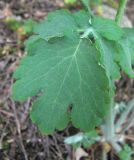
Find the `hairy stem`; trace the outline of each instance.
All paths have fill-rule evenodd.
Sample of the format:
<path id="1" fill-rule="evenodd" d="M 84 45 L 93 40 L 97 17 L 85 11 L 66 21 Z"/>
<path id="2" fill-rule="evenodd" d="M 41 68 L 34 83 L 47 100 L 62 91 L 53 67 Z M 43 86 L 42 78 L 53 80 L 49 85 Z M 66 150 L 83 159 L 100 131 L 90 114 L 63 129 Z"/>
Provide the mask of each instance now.
<path id="1" fill-rule="evenodd" d="M 88 11 L 90 16 L 93 16 L 93 14 L 91 10 L 90 5 L 91 1 L 89 0 L 80 0 L 85 7 L 86 7 Z"/>
<path id="2" fill-rule="evenodd" d="M 103 147 L 102 156 L 102 160 L 107 160 L 107 154 L 104 148 Z"/>
<path id="3" fill-rule="evenodd" d="M 119 5 L 119 6 L 116 16 L 115 21 L 116 21 L 119 26 L 120 24 L 120 23 L 124 14 L 125 9 L 127 2 L 127 0 L 120 0 Z"/>
<path id="4" fill-rule="evenodd" d="M 114 111 L 114 100 L 112 100 L 111 103 L 109 112 L 106 117 L 105 120 L 105 126 L 104 124 L 103 129 L 104 133 L 105 141 L 110 143 L 117 153 L 121 150 L 121 149 L 117 142 L 116 141 L 115 137 L 115 133 L 114 118 L 115 120 Z"/>
<path id="5" fill-rule="evenodd" d="M 110 105 L 110 109 L 105 119 L 105 123 L 104 124 L 103 129 L 105 140 L 105 141 L 110 142 L 111 142 L 112 138 L 113 140 L 114 134 L 114 123 L 113 108 L 113 100 L 112 100 Z M 102 160 L 107 160 L 107 154 L 104 148 L 103 149 Z"/>
<path id="6" fill-rule="evenodd" d="M 114 134 L 114 111 L 113 104 L 113 100 L 112 100 L 109 112 L 106 117 L 105 121 L 105 125 L 104 132 L 106 141 L 112 142 L 111 141 L 113 140 Z"/>
<path id="7" fill-rule="evenodd" d="M 93 12 L 91 10 L 91 3 L 90 5 L 91 1 L 89 0 L 89 4 L 87 8 L 90 16 L 93 17 Z"/>

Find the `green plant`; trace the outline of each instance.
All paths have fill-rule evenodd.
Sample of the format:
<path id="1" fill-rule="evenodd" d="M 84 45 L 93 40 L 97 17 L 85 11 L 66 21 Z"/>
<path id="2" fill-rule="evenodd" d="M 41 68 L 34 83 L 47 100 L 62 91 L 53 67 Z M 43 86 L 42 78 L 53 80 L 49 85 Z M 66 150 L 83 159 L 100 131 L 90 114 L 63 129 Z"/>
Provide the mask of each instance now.
<path id="1" fill-rule="evenodd" d="M 133 153 L 132 149 L 127 145 L 124 145 L 123 150 L 122 149 L 119 153 L 119 158 L 122 160 L 131 160 L 131 156 Z"/>
<path id="2" fill-rule="evenodd" d="M 91 0 L 87 2 L 91 3 L 95 5 L 99 5 L 102 4 L 103 0 Z M 79 0 L 64 0 L 65 4 L 76 4 L 74 3 L 79 2 Z M 83 0 L 82 2 L 84 2 Z M 86 1 L 85 0 L 85 2 L 86 2 Z"/>
<path id="3" fill-rule="evenodd" d="M 77 0 L 64 0 L 65 4 L 73 4 L 77 2 Z"/>
<path id="4" fill-rule="evenodd" d="M 126 2 L 125 0 L 121 0 L 115 21 L 95 16 L 90 9 L 88 0 L 82 0 L 82 2 L 88 11 L 80 11 L 75 13 L 71 13 L 65 10 L 61 10 L 49 13 L 48 17 L 34 28 L 34 34 L 26 43 L 27 56 L 21 60 L 20 65 L 14 74 L 16 81 L 13 87 L 13 99 L 19 101 L 23 101 L 30 97 L 41 94 L 33 104 L 30 116 L 33 121 L 39 128 L 43 134 L 51 134 L 56 130 L 63 130 L 70 121 L 76 127 L 87 133 L 81 137 L 82 143 L 90 136 L 86 136 L 91 134 L 94 140 L 89 143 L 90 146 L 96 140 L 109 142 L 118 153 L 122 150 L 118 144 L 120 132 L 116 132 L 121 126 L 128 114 L 124 116 L 123 121 L 121 119 L 118 127 L 114 124 L 114 120 L 117 113 L 116 107 L 114 107 L 114 101 L 113 99 L 115 91 L 114 81 L 120 78 L 120 72 L 121 70 L 126 73 L 129 77 L 134 77 L 132 66 L 134 51 L 133 43 L 134 43 L 134 28 L 121 28 L 119 24 L 123 15 Z M 98 135 L 98 138 L 94 130 L 96 126 L 101 126 L 103 133 L 103 138 Z M 65 141 L 70 144 L 70 139 Z M 103 159 L 106 159 L 105 153 Z M 133 109 L 133 105 L 131 105 L 131 109 Z M 125 112 L 127 110 L 125 106 Z"/>
<path id="5" fill-rule="evenodd" d="M 21 21 L 17 19 L 14 17 L 7 17 L 4 21 L 5 24 L 12 30 L 17 32 L 21 35 L 29 35 L 33 33 L 33 29 L 36 25 L 36 22 L 34 20 L 30 19 L 24 20 L 26 21 Z"/>

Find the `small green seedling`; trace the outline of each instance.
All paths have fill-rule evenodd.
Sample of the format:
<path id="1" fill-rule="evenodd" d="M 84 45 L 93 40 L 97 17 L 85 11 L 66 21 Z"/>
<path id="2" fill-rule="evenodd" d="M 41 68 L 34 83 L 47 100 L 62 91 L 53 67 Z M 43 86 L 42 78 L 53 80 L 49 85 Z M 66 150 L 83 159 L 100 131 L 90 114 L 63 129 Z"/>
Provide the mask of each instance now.
<path id="1" fill-rule="evenodd" d="M 121 153 L 121 146 L 117 143 L 122 141 L 120 128 L 124 122 L 128 114 L 125 114 L 127 110 L 125 106 L 125 113 L 122 115 L 115 126 L 114 120 L 120 107 L 118 103 L 115 107 L 113 98 L 115 94 L 115 87 L 114 82 L 120 78 L 121 71 L 125 72 L 128 76 L 133 78 L 134 74 L 132 68 L 132 64 L 134 61 L 134 28 L 121 28 L 119 25 L 124 12 L 126 0 L 121 0 L 117 14 L 116 21 L 95 16 L 90 9 L 88 0 L 82 0 L 82 2 L 88 11 L 80 11 L 72 13 L 66 10 L 59 10 L 48 14 L 48 17 L 34 28 L 34 35 L 29 38 L 26 42 L 26 47 L 27 55 L 21 60 L 20 65 L 14 73 L 15 82 L 12 89 L 14 101 L 24 101 L 29 97 L 35 96 L 41 93 L 41 96 L 38 97 L 33 104 L 30 116 L 32 120 L 38 127 L 43 134 L 51 134 L 56 130 L 62 130 L 67 127 L 68 124 L 71 123 L 85 133 L 75 136 L 74 139 L 72 137 L 64 141 L 69 144 L 80 144 L 89 146 L 97 141 L 105 141 L 111 144 L 114 149 L 119 153 Z M 103 136 L 96 135 L 95 128 L 100 126 L 103 132 Z M 133 111 L 133 104 L 130 106 Z M 133 120 L 133 115 L 131 120 Z"/>
<path id="2" fill-rule="evenodd" d="M 133 153 L 132 149 L 127 145 L 124 145 L 123 150 L 119 152 L 119 158 L 122 160 L 131 160 L 132 159 L 131 156 Z"/>
<path id="3" fill-rule="evenodd" d="M 33 29 L 36 25 L 36 22 L 34 20 L 30 19 L 24 20 L 26 21 L 20 21 L 22 20 L 15 18 L 17 17 L 7 17 L 4 21 L 5 24 L 12 30 L 17 32 L 22 35 L 29 35 L 33 33 Z"/>
<path id="4" fill-rule="evenodd" d="M 64 0 L 65 4 L 75 4 L 77 1 L 78 0 Z"/>

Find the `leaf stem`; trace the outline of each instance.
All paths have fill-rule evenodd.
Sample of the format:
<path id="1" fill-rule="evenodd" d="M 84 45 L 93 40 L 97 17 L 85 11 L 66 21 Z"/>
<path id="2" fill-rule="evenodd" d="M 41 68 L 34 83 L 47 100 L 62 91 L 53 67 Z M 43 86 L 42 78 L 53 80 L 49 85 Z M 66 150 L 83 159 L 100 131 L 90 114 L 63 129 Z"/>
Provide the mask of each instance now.
<path id="1" fill-rule="evenodd" d="M 127 5 L 127 0 L 120 0 L 119 5 L 119 6 L 116 16 L 115 21 L 116 21 L 119 26 L 120 24 L 125 11 L 126 3 Z"/>
<path id="2" fill-rule="evenodd" d="M 89 4 L 87 8 L 90 16 L 93 17 L 93 13 L 91 9 L 91 5 L 90 2 L 91 4 L 90 0 L 89 0 Z"/>
<path id="3" fill-rule="evenodd" d="M 93 16 L 93 13 L 92 13 L 90 5 L 91 1 L 89 0 L 80 0 L 85 7 L 86 7 L 88 11 L 90 16 Z"/>
<path id="4" fill-rule="evenodd" d="M 88 11 L 90 16 L 93 16 L 93 14 L 90 7 L 88 5 Z"/>
<path id="5" fill-rule="evenodd" d="M 107 154 L 104 148 L 103 147 L 102 156 L 102 160 L 107 160 Z"/>
<path id="6" fill-rule="evenodd" d="M 110 109 L 108 115 L 106 116 L 105 123 L 104 132 L 106 140 L 106 141 L 111 142 L 113 140 L 114 134 L 114 113 L 113 115 L 114 111 L 113 104 L 114 104 L 113 99 L 110 106 Z"/>
<path id="7" fill-rule="evenodd" d="M 108 113 L 105 119 L 105 124 L 103 127 L 104 136 L 107 143 L 108 141 L 116 151 L 118 153 L 121 149 L 117 142 L 116 143 L 115 134 L 114 117 L 114 99 L 112 99 L 111 102 L 110 108 Z"/>

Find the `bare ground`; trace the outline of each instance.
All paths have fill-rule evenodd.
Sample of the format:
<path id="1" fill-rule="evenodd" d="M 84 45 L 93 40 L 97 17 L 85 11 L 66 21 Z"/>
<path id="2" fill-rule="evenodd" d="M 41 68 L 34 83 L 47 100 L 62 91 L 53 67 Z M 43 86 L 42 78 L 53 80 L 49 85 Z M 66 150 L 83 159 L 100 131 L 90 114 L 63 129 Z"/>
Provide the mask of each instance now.
<path id="1" fill-rule="evenodd" d="M 72 149 L 69 145 L 65 145 L 63 141 L 65 137 L 73 134 L 78 132 L 78 130 L 70 126 L 63 132 L 57 132 L 50 136 L 42 136 L 38 130 L 31 122 L 29 118 L 29 114 L 30 106 L 32 102 L 30 99 L 24 103 L 17 103 L 12 100 L 11 95 L 11 88 L 13 80 L 12 76 L 15 69 L 18 64 L 20 59 L 24 54 L 24 49 L 22 41 L 18 44 L 19 39 L 17 34 L 8 28 L 2 21 L 6 16 L 11 14 L 18 17 L 22 19 L 33 18 L 37 20 L 41 19 L 46 16 L 48 12 L 54 10 L 63 6 L 64 4 L 59 0 L 10 0 L 0 0 L 0 160 L 72 160 Z M 124 74 L 121 79 L 117 84 L 117 93 L 115 97 L 116 101 L 127 101 L 134 96 L 134 80 L 127 77 Z M 87 152 L 91 153 L 88 156 L 94 160 L 97 154 L 99 158 L 99 150 L 101 150 L 100 144 L 95 145 Z M 134 1 L 132 0 L 128 3 L 127 14 L 134 24 Z M 130 133 L 134 135 L 134 128 L 131 128 Z M 132 140 L 127 142 L 133 146 Z"/>

